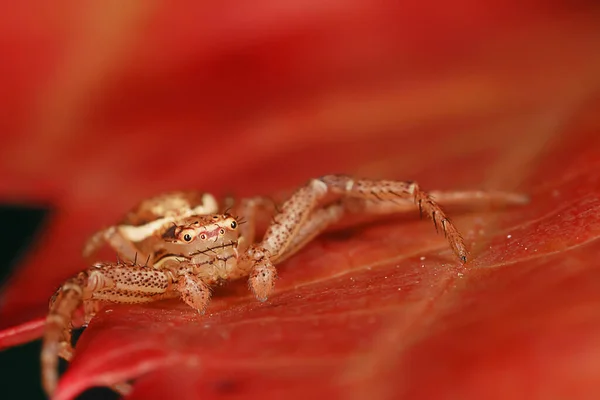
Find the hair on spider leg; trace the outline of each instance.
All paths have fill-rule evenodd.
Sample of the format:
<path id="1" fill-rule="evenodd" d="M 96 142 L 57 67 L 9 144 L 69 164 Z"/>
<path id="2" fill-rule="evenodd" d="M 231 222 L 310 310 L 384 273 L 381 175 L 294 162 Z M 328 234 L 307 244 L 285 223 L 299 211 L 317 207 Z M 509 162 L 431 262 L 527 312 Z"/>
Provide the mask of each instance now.
<path id="1" fill-rule="evenodd" d="M 443 229 L 444 235 L 444 237 L 447 237 L 447 232 L 446 223 L 451 223 L 450 219 L 447 216 L 440 221 Z"/>
<path id="2" fill-rule="evenodd" d="M 279 204 L 273 198 L 269 197 L 269 200 L 273 203 L 273 207 L 278 215 L 279 214 L 282 212 L 282 211 Z"/>
<path id="3" fill-rule="evenodd" d="M 279 225 L 279 220 L 278 222 L 277 217 L 280 215 L 278 214 L 277 214 L 271 217 L 271 224 L 272 226 L 277 225 Z"/>
<path id="4" fill-rule="evenodd" d="M 433 211 L 432 214 L 431 219 L 432 217 L 433 223 L 437 234 L 438 233 L 439 233 L 437 222 L 435 218 L 436 214 L 436 211 Z"/>
<path id="5" fill-rule="evenodd" d="M 402 200 L 405 200 L 405 197 L 392 190 L 390 190 L 387 192 L 397 197 L 399 199 L 391 199 L 387 200 L 390 201 L 396 204 L 402 205 Z M 399 200 L 400 198 L 401 200 Z"/>
<path id="6" fill-rule="evenodd" d="M 228 213 L 232 210 L 233 206 L 230 206 L 226 208 L 223 213 L 225 215 L 231 215 Z"/>
<path id="7" fill-rule="evenodd" d="M 380 196 L 376 191 L 371 191 L 370 193 L 380 201 L 384 201 L 385 200 L 381 197 Z"/>

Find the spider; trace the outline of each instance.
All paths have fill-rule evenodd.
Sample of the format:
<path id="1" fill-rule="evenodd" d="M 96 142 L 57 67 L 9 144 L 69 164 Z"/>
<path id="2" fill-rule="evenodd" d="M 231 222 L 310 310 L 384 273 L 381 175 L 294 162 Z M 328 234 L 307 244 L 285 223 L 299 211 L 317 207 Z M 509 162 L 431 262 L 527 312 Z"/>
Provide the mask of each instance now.
<path id="1" fill-rule="evenodd" d="M 510 205 L 527 203 L 527 196 L 503 192 L 465 191 L 425 193 L 416 182 L 360 179 L 342 175 L 328 175 L 308 181 L 278 207 L 265 197 L 246 198 L 239 201 L 225 200 L 231 212 L 220 212 L 219 204 L 212 195 L 192 192 L 170 192 L 143 201 L 128 213 L 121 223 L 98 232 L 90 238 L 84 247 L 84 257 L 90 259 L 106 244 L 117 252 L 119 261 L 96 263 L 64 282 L 50 300 L 41 356 L 43 387 L 50 396 L 56 388 L 58 356 L 70 361 L 73 355 L 71 344 L 71 329 L 86 326 L 105 302 L 122 303 L 144 303 L 170 298 L 179 298 L 200 313 L 204 313 L 211 296 L 211 285 L 248 276 L 248 286 L 259 301 L 265 302 L 273 290 L 277 274 L 275 266 L 294 254 L 315 237 L 350 214 L 388 215 L 415 209 L 431 218 L 437 230 L 443 232 L 453 252 L 463 264 L 468 260 L 468 253 L 461 235 L 437 203 L 472 206 L 482 202 Z M 261 241 L 255 242 L 256 222 L 266 216 L 271 221 Z M 137 260 L 147 260 L 143 266 Z"/>

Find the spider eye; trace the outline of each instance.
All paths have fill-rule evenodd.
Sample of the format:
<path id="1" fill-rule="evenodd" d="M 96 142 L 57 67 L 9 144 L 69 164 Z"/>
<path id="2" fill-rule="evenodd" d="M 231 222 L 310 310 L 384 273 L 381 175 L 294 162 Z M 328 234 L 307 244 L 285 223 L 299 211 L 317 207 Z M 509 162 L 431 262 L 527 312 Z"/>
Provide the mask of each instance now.
<path id="1" fill-rule="evenodd" d="M 237 227 L 237 223 L 236 221 L 232 221 L 231 224 L 231 228 L 234 229 Z"/>
<path id="2" fill-rule="evenodd" d="M 203 240 L 207 239 L 206 238 L 206 236 L 207 235 L 204 234 L 200 235 L 200 239 Z"/>
<path id="3" fill-rule="evenodd" d="M 219 233 L 222 235 L 225 233 L 224 229 L 220 229 Z"/>
<path id="4" fill-rule="evenodd" d="M 183 237 L 184 241 L 189 242 L 193 239 L 192 238 L 190 234 L 185 234 Z"/>

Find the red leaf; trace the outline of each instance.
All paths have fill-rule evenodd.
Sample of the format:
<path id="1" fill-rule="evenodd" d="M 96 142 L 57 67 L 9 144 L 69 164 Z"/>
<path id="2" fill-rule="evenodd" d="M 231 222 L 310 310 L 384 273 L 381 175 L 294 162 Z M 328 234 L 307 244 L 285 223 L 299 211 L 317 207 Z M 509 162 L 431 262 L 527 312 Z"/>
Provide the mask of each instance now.
<path id="1" fill-rule="evenodd" d="M 348 1 L 274 4 L 267 2 L 186 7 L 132 6 L 115 8 L 66 3 L 59 13 L 31 17 L 28 8 L 15 6 L 3 27 L 20 40 L 0 42 L 2 54 L 14 55 L 5 66 L 0 109 L 6 111 L 3 145 L 0 149 L 0 196 L 9 201 L 50 202 L 58 208 L 44 238 L 2 292 L 0 347 L 31 339 L 41 328 L 33 322 L 18 330 L 12 327 L 44 315 L 50 293 L 64 278 L 85 267 L 79 255 L 83 240 L 100 226 L 112 223 L 138 199 L 166 189 L 196 188 L 247 195 L 292 188 L 310 177 L 344 171 L 373 178 L 416 179 L 426 189 L 502 188 L 520 190 L 533 195 L 530 206 L 496 213 L 481 212 L 454 218 L 473 248 L 474 260 L 464 269 L 458 268 L 443 239 L 435 235 L 431 224 L 407 218 L 324 236 L 281 267 L 276 294 L 264 305 L 253 300 L 240 281 L 212 302 L 203 318 L 179 302 L 162 302 L 143 307 L 111 306 L 94 320 L 78 342 L 76 357 L 59 386 L 57 398 L 69 399 L 88 387 L 140 377 L 131 398 L 197 397 L 229 393 L 247 398 L 320 397 L 492 398 L 573 397 L 594 394 L 599 344 L 597 239 L 600 229 L 598 109 L 600 44 L 596 4 L 489 2 L 475 7 L 470 2 L 422 7 L 415 3 Z"/>
<path id="2" fill-rule="evenodd" d="M 182 398 L 202 398 L 230 392 L 243 394 L 245 398 L 278 398 L 287 391 L 293 398 L 326 393 L 336 397 L 364 396 L 422 398 L 486 398 L 499 390 L 501 397 L 520 398 L 542 397 L 545 392 L 564 398 L 595 389 L 600 323 L 596 310 L 599 304 L 598 284 L 600 273 L 597 263 L 591 263 L 600 248 L 596 240 L 600 235 L 600 187 L 598 180 L 599 164 L 553 177 L 552 184 L 531 186 L 532 205 L 491 219 L 500 225 L 492 235 L 479 232 L 490 227 L 490 215 L 476 214 L 457 219 L 460 226 L 480 228 L 465 230 L 469 241 L 488 243 L 465 270 L 458 268 L 444 241 L 431 235 L 431 226 L 420 222 L 371 226 L 354 232 L 348 237 L 325 236 L 282 267 L 277 294 L 264 305 L 245 295 L 214 299 L 207 316 L 200 316 L 180 302 L 163 302 L 144 307 L 111 306 L 91 323 L 78 344 L 78 355 L 60 384 L 58 398 L 70 398 L 88 387 L 142 376 L 130 398 L 160 398 L 175 393 Z M 571 153 L 571 165 L 578 164 L 579 154 Z M 243 292 L 243 283 L 235 287 Z"/>

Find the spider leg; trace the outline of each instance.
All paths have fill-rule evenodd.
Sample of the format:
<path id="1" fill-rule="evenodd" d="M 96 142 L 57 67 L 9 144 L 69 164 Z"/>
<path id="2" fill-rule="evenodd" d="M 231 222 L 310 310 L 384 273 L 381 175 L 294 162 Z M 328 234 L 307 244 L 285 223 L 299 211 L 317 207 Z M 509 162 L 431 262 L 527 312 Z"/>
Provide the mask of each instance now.
<path id="1" fill-rule="evenodd" d="M 337 202 L 322 208 L 318 209 L 313 212 L 307 220 L 300 228 L 289 245 L 277 261 L 279 263 L 292 256 L 318 235 L 324 232 L 328 227 L 337 222 L 345 215 L 346 209 L 346 205 L 342 202 Z"/>
<path id="2" fill-rule="evenodd" d="M 330 191 L 344 197 L 369 200 L 371 210 L 365 208 L 365 212 L 374 212 L 379 206 L 388 213 L 395 202 L 403 208 L 407 206 L 407 200 L 414 202 L 421 215 L 425 214 L 432 220 L 437 231 L 443 232 L 452 250 L 464 264 L 467 260 L 468 253 L 462 237 L 457 229 L 438 204 L 428 193 L 421 190 L 416 182 L 406 181 L 407 182 L 383 180 L 379 181 L 369 180 L 355 180 L 350 177 L 337 175 L 331 175 L 320 178 L 325 183 Z M 391 205 L 381 206 L 372 204 L 382 204 L 386 203 Z"/>
<path id="3" fill-rule="evenodd" d="M 308 221 L 311 214 L 317 207 L 319 203 L 327 194 L 327 186 L 322 180 L 312 180 L 307 184 L 299 189 L 283 204 L 279 213 L 275 216 L 262 241 L 258 244 L 252 244 L 241 256 L 239 262 L 239 268 L 248 272 L 249 278 L 248 283 L 250 289 L 258 300 L 265 301 L 273 288 L 277 273 L 274 265 L 285 253 L 304 224 Z M 300 238 L 298 241 L 304 243 Z"/>
<path id="4" fill-rule="evenodd" d="M 329 175 L 318 179 L 314 179 L 294 193 L 283 205 L 280 213 L 276 215 L 274 222 L 269 228 L 260 244 L 249 249 L 251 254 L 256 250 L 266 254 L 271 262 L 277 262 L 281 256 L 285 254 L 292 243 L 296 246 L 305 240 L 297 238 L 298 234 L 303 237 L 313 230 L 320 232 L 323 228 L 341 217 L 343 210 L 342 206 L 333 207 L 321 212 L 317 211 L 321 201 L 331 195 L 338 197 L 348 210 L 354 212 L 388 212 L 406 211 L 411 203 L 419 209 L 420 213 L 428 215 L 433 221 L 436 228 L 444 232 L 452 249 L 462 261 L 466 261 L 467 251 L 460 234 L 436 202 L 414 182 L 363 180 L 355 180 L 349 177 L 336 175 Z M 249 253 L 248 258 L 261 259 L 257 253 L 250 257 Z M 376 203 L 387 205 L 378 207 Z M 311 219 L 314 213 L 315 218 Z M 360 201 L 350 201 L 356 199 Z"/>
<path id="5" fill-rule="evenodd" d="M 529 203 L 529 197 L 525 195 L 517 193 L 498 191 L 468 190 L 470 191 L 429 191 L 430 196 L 439 203 L 445 205 L 462 205 L 472 207 L 481 206 L 488 207 L 500 207 L 514 205 L 523 205 Z"/>
<path id="6" fill-rule="evenodd" d="M 448 206 L 463 206 L 471 209 L 483 207 L 497 208 L 506 206 L 527 204 L 530 200 L 527 196 L 510 192 L 494 191 L 430 191 L 428 196 L 439 205 Z M 392 201 L 388 201 L 351 199 L 352 201 L 346 202 L 347 210 L 355 214 L 387 215 L 388 214 L 400 213 L 414 210 L 415 204 L 413 200 L 409 198 L 403 198 Z"/>
<path id="7" fill-rule="evenodd" d="M 54 392 L 58 377 L 57 368 L 59 356 L 68 360 L 72 357 L 73 351 L 71 345 L 71 331 L 73 326 L 85 325 L 99 309 L 99 303 L 104 301 L 119 303 L 141 303 L 179 296 L 172 284 L 172 277 L 166 272 L 143 267 L 139 267 L 121 263 L 99 264 L 67 280 L 58 290 L 51 299 L 43 340 L 41 356 L 42 370 L 42 383 L 45 391 L 49 396 Z M 83 318 L 74 318 L 74 313 L 83 305 L 84 312 Z"/>
<path id="8" fill-rule="evenodd" d="M 106 244 L 117 252 L 119 259 L 129 263 L 133 262 L 138 257 L 144 260 L 147 256 L 143 254 L 137 254 L 141 252 L 132 242 L 124 237 L 116 226 L 113 226 L 97 232 L 90 237 L 84 245 L 82 253 L 85 260 L 91 263 L 95 261 L 94 257 L 102 247 Z"/>
<path id="9" fill-rule="evenodd" d="M 315 210 L 301 227 L 288 247 L 278 260 L 279 263 L 292 256 L 309 242 L 335 224 L 344 219 L 344 223 L 350 215 L 359 215 L 363 218 L 358 221 L 369 220 L 363 216 L 370 216 L 397 214 L 415 210 L 415 205 L 412 199 L 398 199 L 392 202 L 366 200 L 355 198 L 346 199 Z M 479 207 L 498 207 L 528 203 L 528 197 L 523 195 L 509 192 L 465 191 L 430 191 L 429 196 L 441 205 L 466 206 L 470 208 Z M 350 222 L 357 222 L 350 218 Z"/>
<path id="10" fill-rule="evenodd" d="M 231 204 L 230 206 L 235 209 L 236 216 L 239 220 L 240 237 L 242 238 L 238 247 L 241 254 L 255 241 L 256 234 L 260 227 L 270 222 L 271 218 L 276 214 L 277 210 L 276 203 L 270 198 L 262 196 L 241 199 L 237 205 Z"/>
<path id="11" fill-rule="evenodd" d="M 332 224 L 340 220 L 345 212 L 383 214 L 402 212 L 417 208 L 421 215 L 425 214 L 432 220 L 437 231 L 442 230 L 452 250 L 463 263 L 467 261 L 468 252 L 460 233 L 431 195 L 421 190 L 417 183 L 409 181 L 371 180 L 356 179 L 340 175 L 328 175 L 318 179 L 314 179 L 294 193 L 283 205 L 280 212 L 276 214 L 272 224 L 268 228 L 262 242 L 250 246 L 240 259 L 240 268 L 245 269 L 250 274 L 249 287 L 260 301 L 265 301 L 274 286 L 276 271 L 274 264 L 292 255 L 309 241 Z M 434 192 L 437 198 L 446 203 L 472 206 L 479 203 L 522 204 L 528 201 L 526 197 L 514 194 L 498 192 L 469 191 L 471 192 Z M 320 206 L 324 201 L 331 198 L 339 200 L 324 207 Z"/>
<path id="12" fill-rule="evenodd" d="M 182 300 L 191 307 L 196 310 L 201 314 L 203 314 L 210 300 L 212 294 L 209 286 L 198 276 L 191 274 L 185 274 L 180 276 L 177 283 L 179 292 Z"/>
<path id="13" fill-rule="evenodd" d="M 50 312 L 46 319 L 46 324 L 41 354 L 42 374 L 42 384 L 47 394 L 50 395 L 54 392 L 58 378 L 58 355 L 68 361 L 72 358 L 73 352 L 71 345 L 71 322 L 73 313 L 80 307 L 82 302 L 85 273 L 80 273 L 77 276 L 66 281 L 50 300 Z"/>
<path id="14" fill-rule="evenodd" d="M 83 300 L 83 307 L 78 307 L 78 310 L 75 310 L 71 323 L 70 329 L 63 330 L 63 339 L 59 343 L 59 351 L 58 356 L 69 362 L 70 362 L 74 355 L 74 351 L 72 345 L 71 334 L 73 329 L 83 328 L 87 326 L 91 320 L 101 308 L 101 302 L 94 300 Z"/>
<path id="15" fill-rule="evenodd" d="M 108 236 L 111 229 L 115 231 L 115 227 L 104 229 L 96 232 L 86 240 L 83 247 L 82 252 L 84 259 L 88 260 L 92 258 L 100 249 L 107 241 L 106 236 Z"/>

